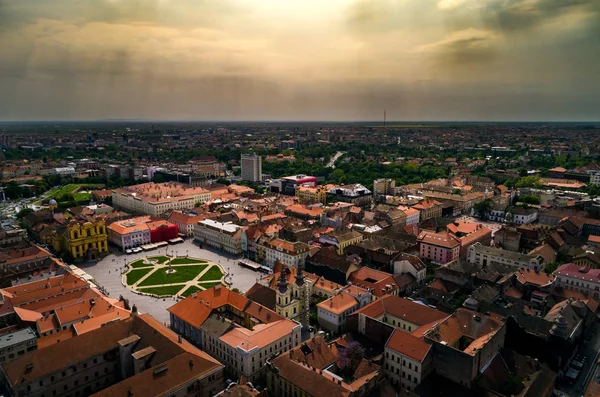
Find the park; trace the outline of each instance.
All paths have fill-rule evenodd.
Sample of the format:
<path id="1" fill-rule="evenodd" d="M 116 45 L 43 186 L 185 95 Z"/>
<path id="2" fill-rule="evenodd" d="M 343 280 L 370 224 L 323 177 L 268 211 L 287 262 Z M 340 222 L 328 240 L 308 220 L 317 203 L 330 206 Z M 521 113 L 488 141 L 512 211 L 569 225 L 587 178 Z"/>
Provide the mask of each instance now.
<path id="1" fill-rule="evenodd" d="M 178 296 L 185 297 L 195 292 L 211 288 L 219 284 L 224 284 L 224 270 L 220 265 L 207 260 L 189 257 L 176 257 L 164 255 L 158 255 L 134 260 L 128 264 L 125 271 L 122 275 L 122 283 L 135 293 L 161 297 L 172 296 Z"/>

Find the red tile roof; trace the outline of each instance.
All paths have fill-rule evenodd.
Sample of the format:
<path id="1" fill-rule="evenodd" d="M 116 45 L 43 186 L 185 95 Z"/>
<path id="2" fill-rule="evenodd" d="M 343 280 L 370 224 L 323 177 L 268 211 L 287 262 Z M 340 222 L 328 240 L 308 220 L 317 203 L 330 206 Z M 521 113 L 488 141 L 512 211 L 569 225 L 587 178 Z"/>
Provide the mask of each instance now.
<path id="1" fill-rule="evenodd" d="M 426 342 L 421 338 L 402 331 L 396 328 L 387 342 L 386 347 L 415 360 L 422 362 L 425 358 L 430 350 L 432 345 Z"/>

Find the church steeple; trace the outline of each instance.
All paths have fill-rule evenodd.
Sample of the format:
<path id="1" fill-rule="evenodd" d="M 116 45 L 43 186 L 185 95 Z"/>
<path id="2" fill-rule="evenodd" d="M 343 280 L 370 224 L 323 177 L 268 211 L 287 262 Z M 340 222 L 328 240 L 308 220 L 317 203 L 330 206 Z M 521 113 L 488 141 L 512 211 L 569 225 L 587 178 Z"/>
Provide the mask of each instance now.
<path id="1" fill-rule="evenodd" d="M 278 282 L 278 288 L 281 293 L 283 293 L 287 291 L 288 282 L 287 279 L 286 275 L 287 271 L 287 266 L 283 265 L 280 272 Z"/>
<path id="2" fill-rule="evenodd" d="M 295 282 L 298 286 L 302 286 L 304 283 L 304 278 L 303 269 L 304 265 L 302 264 L 298 264 L 296 277 L 294 278 L 296 279 Z"/>

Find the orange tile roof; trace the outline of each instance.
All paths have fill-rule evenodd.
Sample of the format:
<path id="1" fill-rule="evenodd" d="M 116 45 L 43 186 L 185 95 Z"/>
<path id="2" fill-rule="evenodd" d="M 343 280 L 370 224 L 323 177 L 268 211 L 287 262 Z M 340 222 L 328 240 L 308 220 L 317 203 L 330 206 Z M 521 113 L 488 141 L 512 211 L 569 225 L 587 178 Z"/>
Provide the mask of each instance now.
<path id="1" fill-rule="evenodd" d="M 386 347 L 391 349 L 401 354 L 417 361 L 422 362 L 426 357 L 432 346 L 432 345 L 424 341 L 423 339 L 397 329 L 396 328 L 386 343 Z"/>
<path id="2" fill-rule="evenodd" d="M 210 194 L 209 191 L 201 187 L 194 187 L 187 185 L 173 182 L 157 183 L 149 182 L 120 188 L 115 190 L 116 193 L 123 194 L 134 194 L 136 198 L 143 200 L 143 201 L 156 203 L 176 201 L 189 199 L 195 196 L 203 194 Z"/>
<path id="3" fill-rule="evenodd" d="M 23 308 L 15 307 L 14 310 L 17 315 L 21 321 L 26 322 L 35 322 L 39 319 L 43 317 L 42 314 L 39 313 L 35 311 L 28 310 Z"/>
<path id="4" fill-rule="evenodd" d="M 342 292 L 318 304 L 317 307 L 318 307 L 331 313 L 338 315 L 343 313 L 350 309 L 359 305 L 359 303 L 355 297 L 343 291 Z"/>
<path id="5" fill-rule="evenodd" d="M 256 347 L 262 348 L 288 335 L 291 335 L 293 328 L 301 326 L 298 324 L 286 318 L 266 324 L 258 324 L 254 326 L 252 330 L 238 326 L 235 327 L 221 336 L 220 340 L 230 346 L 242 349 L 248 351 Z"/>
<path id="6" fill-rule="evenodd" d="M 435 326 L 425 333 L 425 337 L 432 340 L 457 349 L 456 343 L 464 336 L 466 336 L 473 341 L 462 351 L 469 355 L 473 355 L 493 337 L 498 330 L 504 326 L 503 322 L 489 316 L 469 310 L 460 307 L 456 312 Z"/>
<path id="7" fill-rule="evenodd" d="M 438 233 L 427 231 L 422 231 L 418 237 L 418 241 L 424 243 L 438 246 L 446 248 L 454 248 L 460 246 L 460 240 L 456 237 L 450 233 L 446 231 L 442 231 Z"/>
<path id="8" fill-rule="evenodd" d="M 324 211 L 322 207 L 310 207 L 310 208 L 301 204 L 293 204 L 288 206 L 287 206 L 285 210 L 294 213 L 302 215 L 306 215 L 312 217 L 320 217 Z"/>
<path id="9" fill-rule="evenodd" d="M 68 338 L 62 342 L 53 344 L 3 365 L 4 372 L 11 387 L 17 387 L 22 384 L 47 376 L 51 373 L 70 366 L 96 355 L 102 354 L 119 346 L 117 342 L 135 333 L 141 338 L 137 346 L 140 350 L 151 345 L 157 350 L 152 359 L 151 364 L 163 362 L 183 353 L 187 352 L 215 364 L 215 368 L 220 366 L 219 362 L 198 349 L 185 340 L 179 342 L 177 335 L 149 315 L 139 315 L 125 320 L 113 323 L 76 337 Z M 30 365 L 31 369 L 25 370 Z"/>
<path id="10" fill-rule="evenodd" d="M 551 284 L 556 277 L 552 274 L 548 274 L 544 272 L 538 272 L 532 271 L 528 269 L 519 269 L 516 273 L 517 280 L 522 284 L 530 284 L 538 286 L 545 286 Z"/>
<path id="11" fill-rule="evenodd" d="M 413 301 L 393 295 L 387 295 L 364 307 L 353 314 L 361 313 L 369 317 L 376 319 L 383 317 L 386 313 L 395 317 L 420 326 L 424 326 L 435 322 L 439 322 L 448 317 L 448 314 Z"/>

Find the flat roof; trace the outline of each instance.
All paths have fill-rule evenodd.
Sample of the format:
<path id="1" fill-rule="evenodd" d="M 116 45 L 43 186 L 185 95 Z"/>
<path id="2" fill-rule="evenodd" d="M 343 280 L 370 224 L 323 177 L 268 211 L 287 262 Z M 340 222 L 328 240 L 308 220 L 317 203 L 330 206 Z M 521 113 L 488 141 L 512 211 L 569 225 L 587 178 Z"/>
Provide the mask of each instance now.
<path id="1" fill-rule="evenodd" d="M 12 333 L 6 334 L 0 336 L 0 349 L 20 343 L 24 342 L 31 339 L 36 339 L 36 335 L 34 331 L 29 327 Z"/>

